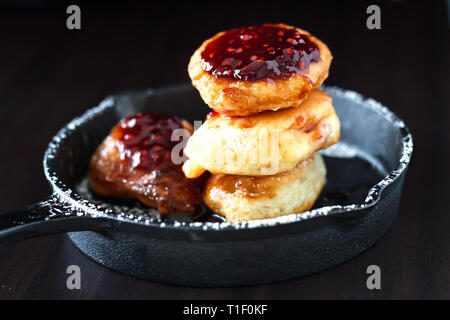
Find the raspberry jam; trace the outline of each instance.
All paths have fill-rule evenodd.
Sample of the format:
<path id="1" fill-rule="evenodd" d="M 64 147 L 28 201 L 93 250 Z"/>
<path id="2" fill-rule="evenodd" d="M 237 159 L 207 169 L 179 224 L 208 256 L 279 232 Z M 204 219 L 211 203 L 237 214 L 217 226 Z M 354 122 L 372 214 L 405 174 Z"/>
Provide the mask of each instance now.
<path id="1" fill-rule="evenodd" d="M 207 120 L 214 118 L 220 115 L 218 114 L 220 113 L 214 112 L 216 111 L 212 111 L 208 113 L 206 117 Z"/>
<path id="2" fill-rule="evenodd" d="M 181 120 L 177 117 L 168 115 L 153 113 L 141 113 L 123 119 L 112 131 L 112 137 L 119 141 L 118 146 L 122 160 L 126 159 L 131 160 L 132 167 L 147 170 L 153 170 L 158 168 L 162 165 L 169 165 L 172 163 L 171 158 L 171 151 L 174 146 L 180 142 L 171 140 L 172 132 L 176 129 L 183 128 Z"/>
<path id="3" fill-rule="evenodd" d="M 311 41 L 308 35 L 299 33 L 295 28 L 267 24 L 260 26 L 254 26 L 230 30 L 214 40 L 207 44 L 201 55 L 204 70 L 219 78 L 252 81 L 260 80 L 268 78 L 272 79 L 287 78 L 295 73 L 300 75 L 308 69 L 310 64 L 320 61 L 320 53 L 317 46 Z"/>

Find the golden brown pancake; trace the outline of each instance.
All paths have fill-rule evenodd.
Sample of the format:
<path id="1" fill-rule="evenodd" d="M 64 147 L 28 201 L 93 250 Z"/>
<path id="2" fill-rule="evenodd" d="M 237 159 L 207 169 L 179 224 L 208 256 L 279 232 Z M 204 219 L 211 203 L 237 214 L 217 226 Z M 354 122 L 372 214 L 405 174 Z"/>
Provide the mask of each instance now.
<path id="1" fill-rule="evenodd" d="M 183 170 L 188 178 L 194 178 L 200 176 L 206 169 L 214 174 L 233 174 L 254 176 L 265 175 L 272 175 L 294 169 L 299 163 L 313 155 L 317 150 L 325 148 L 337 142 L 340 136 L 340 123 L 332 105 L 332 100 L 324 91 L 316 90 L 299 107 L 280 110 L 275 112 L 268 111 L 245 117 L 228 117 L 217 115 L 207 119 L 188 141 L 184 152 L 189 159 L 183 166 Z"/>
<path id="2" fill-rule="evenodd" d="M 308 96 L 314 90 L 320 86 L 327 77 L 332 58 L 330 51 L 326 45 L 307 31 L 282 24 L 274 24 L 269 26 L 290 30 L 294 30 L 304 38 L 315 46 L 320 55 L 318 61 L 309 61 L 307 56 L 301 58 L 297 63 L 302 64 L 302 68 L 287 76 L 281 72 L 276 71 L 280 76 L 270 76 L 266 78 L 256 77 L 257 80 L 245 80 L 239 79 L 239 72 L 243 69 L 233 70 L 238 74 L 236 78 L 223 76 L 224 72 L 213 74 L 205 69 L 210 68 L 206 56 L 202 56 L 203 52 L 208 49 L 208 45 L 226 35 L 228 31 L 221 32 L 204 42 L 195 52 L 191 58 L 188 68 L 189 74 L 193 84 L 198 90 L 204 101 L 216 112 L 230 116 L 244 116 L 267 110 L 275 110 L 299 106 Z M 295 45 L 287 47 L 277 47 L 277 39 L 271 39 L 275 50 L 278 50 L 278 57 L 270 61 L 270 68 L 283 70 L 281 62 L 274 67 L 272 65 L 285 55 L 295 55 L 303 50 L 297 50 Z M 262 48 L 246 48 L 242 46 L 230 53 L 229 57 L 239 57 L 241 50 L 254 50 Z M 218 52 L 223 55 L 232 46 L 225 46 L 226 42 L 219 47 L 224 52 Z M 280 43 L 290 42 L 300 40 L 285 36 Z M 255 45 L 265 46 L 265 43 L 256 43 Z M 263 49 L 271 49 L 271 46 Z"/>
<path id="3" fill-rule="evenodd" d="M 211 176 L 207 181 L 203 195 L 204 202 L 216 213 L 226 217 L 228 222 L 234 222 L 270 218 L 295 213 L 300 213 L 310 209 L 318 197 L 325 184 L 326 170 L 322 157 L 318 154 L 303 161 L 292 170 L 287 172 L 271 176 L 251 176 L 229 175 L 220 174 Z"/>
<path id="4" fill-rule="evenodd" d="M 171 149 L 176 142 L 170 141 L 172 129 L 183 128 L 191 132 L 193 128 L 188 122 L 175 117 L 156 114 L 139 114 L 123 120 L 113 128 L 110 134 L 97 149 L 91 159 L 88 174 L 89 185 L 98 195 L 127 199 L 138 199 L 147 206 L 155 207 L 162 213 L 169 213 L 194 211 L 196 205 L 201 204 L 201 191 L 203 178 L 195 179 L 187 179 L 182 172 L 181 164 L 175 164 L 171 158 Z"/>

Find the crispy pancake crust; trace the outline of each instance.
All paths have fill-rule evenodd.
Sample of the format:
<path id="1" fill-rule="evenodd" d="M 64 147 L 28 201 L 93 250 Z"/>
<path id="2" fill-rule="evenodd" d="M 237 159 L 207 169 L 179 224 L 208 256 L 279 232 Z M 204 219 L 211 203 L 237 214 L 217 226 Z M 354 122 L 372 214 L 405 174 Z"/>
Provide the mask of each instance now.
<path id="1" fill-rule="evenodd" d="M 207 170 L 214 174 L 233 174 L 254 176 L 265 175 L 272 175 L 294 169 L 300 162 L 312 156 L 317 150 L 325 148 L 337 142 L 340 136 L 340 123 L 332 105 L 332 99 L 323 91 L 315 90 L 301 106 L 277 111 L 268 111 L 247 117 L 231 118 L 218 115 L 207 120 L 203 124 L 188 141 L 184 152 L 189 159 L 183 166 L 183 170 L 188 179 L 197 177 Z"/>
<path id="2" fill-rule="evenodd" d="M 310 209 L 318 197 L 325 184 L 326 176 L 326 169 L 322 157 L 318 154 L 305 160 L 290 171 L 272 176 L 262 176 L 258 177 L 234 175 L 213 175 L 207 180 L 203 196 L 204 202 L 216 213 L 226 217 L 227 221 L 234 222 L 270 218 L 293 213 L 300 213 Z"/>
<path id="3" fill-rule="evenodd" d="M 308 70 L 302 76 L 294 74 L 287 79 L 268 79 L 256 81 L 249 81 L 222 79 L 215 77 L 203 69 L 201 53 L 208 43 L 221 36 L 224 32 L 219 33 L 213 37 L 205 41 L 195 52 L 191 58 L 188 67 L 188 72 L 193 84 L 198 90 L 204 101 L 216 112 L 229 116 L 244 116 L 267 110 L 276 110 L 291 107 L 297 107 L 306 99 L 311 92 L 319 87 L 327 77 L 332 58 L 331 52 L 325 44 L 304 30 L 296 28 L 300 33 L 309 35 L 312 42 L 316 44 L 320 53 L 320 61 L 316 63 L 311 63 Z M 282 24 L 277 24 L 277 26 L 288 27 L 292 27 Z"/>

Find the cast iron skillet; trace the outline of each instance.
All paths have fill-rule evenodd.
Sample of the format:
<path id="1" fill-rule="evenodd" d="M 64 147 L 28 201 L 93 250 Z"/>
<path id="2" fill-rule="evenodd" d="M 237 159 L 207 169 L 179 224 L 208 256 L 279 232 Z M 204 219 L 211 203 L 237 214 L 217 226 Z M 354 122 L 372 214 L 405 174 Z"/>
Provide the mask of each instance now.
<path id="1" fill-rule="evenodd" d="M 145 110 L 171 113 L 190 120 L 203 120 L 208 110 L 192 86 L 185 85 L 174 87 L 123 94 L 107 98 L 99 105 L 69 123 L 50 142 L 43 161 L 45 174 L 54 192 L 48 199 L 17 212 L 0 215 L 0 244 L 47 234 L 66 232 L 78 248 L 94 260 L 110 268 L 135 277 L 174 284 L 197 286 L 231 286 L 263 283 L 292 278 L 312 273 L 348 260 L 371 246 L 387 232 L 397 213 L 404 178 L 412 153 L 412 138 L 404 123 L 379 103 L 371 99 L 365 100 L 355 92 L 329 87 L 325 88 L 332 98 L 342 124 L 342 137 L 339 144 L 324 152 L 328 170 L 327 186 L 316 208 L 305 213 L 243 223 L 209 222 L 191 220 L 184 215 L 176 215 L 166 219 L 153 210 L 136 204 L 122 203 L 95 198 L 86 187 L 85 177 L 90 156 L 115 124 L 124 117 Z"/>

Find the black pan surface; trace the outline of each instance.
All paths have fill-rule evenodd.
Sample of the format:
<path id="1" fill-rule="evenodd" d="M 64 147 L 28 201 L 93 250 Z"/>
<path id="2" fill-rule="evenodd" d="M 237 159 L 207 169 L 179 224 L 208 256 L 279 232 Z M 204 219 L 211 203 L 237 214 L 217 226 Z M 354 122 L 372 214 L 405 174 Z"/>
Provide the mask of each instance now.
<path id="1" fill-rule="evenodd" d="M 397 213 L 404 176 L 412 154 L 412 138 L 404 123 L 378 102 L 363 98 L 355 92 L 329 87 L 324 88 L 330 95 L 341 122 L 342 138 L 338 144 L 322 152 L 325 157 L 328 172 L 326 188 L 312 210 L 301 214 L 241 223 L 227 223 L 204 207 L 192 215 L 182 214 L 163 217 L 157 211 L 134 202 L 100 198 L 94 195 L 88 188 L 85 177 L 90 156 L 115 124 L 124 117 L 142 111 L 153 111 L 171 113 L 192 121 L 204 119 L 208 110 L 192 86 L 182 86 L 120 94 L 106 99 L 98 106 L 75 119 L 59 132 L 51 142 L 44 158 L 44 171 L 55 193 L 49 199 L 18 212 L 0 216 L 0 241 L 5 243 L 43 234 L 74 231 L 69 236 L 80 249 L 96 261 L 112 269 L 140 278 L 177 284 L 199 286 L 230 286 L 261 283 L 291 278 L 318 271 L 349 259 L 371 246 L 389 229 Z"/>

